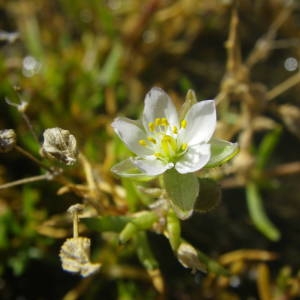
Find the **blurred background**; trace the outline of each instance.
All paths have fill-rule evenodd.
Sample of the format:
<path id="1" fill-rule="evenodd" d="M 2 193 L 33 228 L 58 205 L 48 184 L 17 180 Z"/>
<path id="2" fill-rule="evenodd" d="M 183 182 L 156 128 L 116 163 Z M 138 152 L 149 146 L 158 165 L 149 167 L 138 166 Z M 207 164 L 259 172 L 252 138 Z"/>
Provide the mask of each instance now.
<path id="1" fill-rule="evenodd" d="M 0 189 L 0 298 L 4 300 L 61 299 L 249 299 L 295 299 L 300 297 L 300 188 L 299 184 L 300 164 L 300 84 L 299 66 L 300 48 L 300 1 L 282 0 L 144 0 L 51 0 L 1 0 L 0 5 L 0 129 L 11 128 L 15 130 L 18 144 L 39 159 L 40 146 L 28 128 L 24 115 L 4 99 L 13 103 L 28 102 L 26 114 L 41 143 L 44 128 L 59 127 L 70 130 L 76 137 L 81 151 L 104 184 L 102 193 L 112 204 L 107 214 L 121 216 L 139 207 L 120 200 L 112 190 L 123 188 L 131 200 L 137 197 L 132 188 L 113 176 L 108 169 L 129 154 L 113 134 L 110 124 L 118 114 L 137 119 L 143 108 L 144 95 L 154 86 L 159 86 L 168 92 L 178 106 L 182 104 L 188 89 L 193 89 L 199 100 L 216 98 L 219 124 L 215 135 L 240 144 L 240 152 L 230 164 L 204 172 L 203 176 L 216 179 L 222 188 L 222 202 L 213 210 L 214 205 L 208 204 L 208 213 L 195 213 L 189 220 L 182 222 L 183 237 L 229 270 L 231 275 L 225 278 L 216 274 L 192 273 L 179 264 L 164 237 L 149 231 L 148 236 L 153 253 L 159 263 L 161 288 L 149 276 L 137 258 L 135 244 L 119 246 L 109 233 L 93 228 L 82 228 L 92 240 L 92 258 L 104 264 L 99 273 L 85 279 L 63 271 L 58 254 L 63 241 L 71 235 L 72 223 L 65 213 L 69 206 L 81 201 L 81 194 L 62 190 L 61 183 L 44 181 Z M 0 184 L 41 174 L 40 167 L 16 151 L 0 154 Z M 84 184 L 85 178 L 80 167 L 65 168 L 66 176 L 75 184 Z"/>

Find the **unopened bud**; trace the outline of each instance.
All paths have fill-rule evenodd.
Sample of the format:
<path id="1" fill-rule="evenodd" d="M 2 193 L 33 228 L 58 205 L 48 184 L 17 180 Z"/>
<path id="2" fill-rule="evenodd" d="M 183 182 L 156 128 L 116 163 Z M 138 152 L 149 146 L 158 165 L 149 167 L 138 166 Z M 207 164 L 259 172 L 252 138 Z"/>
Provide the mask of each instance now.
<path id="1" fill-rule="evenodd" d="M 193 274 L 194 273 L 199 270 L 199 271 L 206 272 L 207 270 L 206 266 L 201 263 L 199 259 L 197 251 L 194 247 L 189 244 L 185 242 L 182 242 L 179 247 L 177 251 L 177 256 L 178 260 L 184 267 L 192 269 Z"/>
<path id="2" fill-rule="evenodd" d="M 77 144 L 75 136 L 71 134 L 68 130 L 65 130 L 57 127 L 55 128 L 45 129 L 43 136 L 44 136 L 44 141 L 42 147 L 42 153 L 46 156 L 50 158 L 55 159 L 68 165 L 73 165 L 76 161 L 78 153 Z"/>
<path id="3" fill-rule="evenodd" d="M 12 129 L 3 129 L 5 130 L 0 130 L 0 153 L 3 153 L 11 151 L 15 146 L 16 144 L 16 134 L 14 130 Z"/>

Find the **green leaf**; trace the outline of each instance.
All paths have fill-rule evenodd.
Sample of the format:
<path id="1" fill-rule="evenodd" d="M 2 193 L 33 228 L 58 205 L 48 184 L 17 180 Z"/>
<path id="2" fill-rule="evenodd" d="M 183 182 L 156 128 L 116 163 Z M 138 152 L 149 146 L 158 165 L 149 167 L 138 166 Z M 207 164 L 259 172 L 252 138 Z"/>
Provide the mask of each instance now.
<path id="1" fill-rule="evenodd" d="M 238 144 L 236 143 L 231 143 L 227 141 L 213 138 L 210 143 L 211 143 L 211 157 L 209 161 L 205 167 L 207 168 L 220 166 L 221 165 L 227 162 L 235 156 L 239 151 Z"/>
<path id="2" fill-rule="evenodd" d="M 254 224 L 258 230 L 268 238 L 273 241 L 278 241 L 281 236 L 280 232 L 270 220 L 267 215 L 263 206 L 261 195 L 258 188 L 256 184 L 251 182 L 246 185 L 246 191 L 247 203 L 250 216 Z"/>
<path id="3" fill-rule="evenodd" d="M 123 53 L 123 48 L 121 44 L 117 42 L 113 45 L 113 47 L 101 71 L 99 78 L 100 83 L 104 85 L 104 86 L 109 85 L 114 85 L 117 81 L 119 76 L 120 68 L 120 64 L 122 59 Z"/>
<path id="4" fill-rule="evenodd" d="M 203 213 L 207 212 L 213 209 L 220 203 L 221 199 L 221 190 L 220 186 L 217 182 L 212 179 L 206 178 L 200 178 L 199 181 L 200 188 L 199 189 L 199 194 L 198 196 L 194 207 L 195 211 Z"/>
<path id="5" fill-rule="evenodd" d="M 130 222 L 126 224 L 126 225 L 119 235 L 119 240 L 122 244 L 126 242 L 135 236 L 141 230 L 146 230 L 151 228 L 156 221 L 157 221 L 158 217 L 155 212 L 144 211 L 140 212 L 134 216 Z"/>
<path id="6" fill-rule="evenodd" d="M 257 167 L 261 170 L 265 167 L 271 156 L 275 148 L 279 141 L 282 132 L 282 128 L 281 127 L 277 127 L 272 131 L 265 136 L 259 146 L 256 159 L 257 161 Z"/>
<path id="7" fill-rule="evenodd" d="M 83 222 L 89 229 L 101 232 L 109 231 L 116 232 L 120 232 L 131 219 L 130 217 L 120 216 L 99 216 L 101 217 L 87 218 L 81 218 L 81 222 Z"/>
<path id="8" fill-rule="evenodd" d="M 195 174 L 191 173 L 187 174 L 182 174 L 178 173 L 175 169 L 170 169 L 163 174 L 164 184 L 167 193 L 170 201 L 170 203 L 176 214 L 180 219 L 186 219 L 191 216 L 192 212 L 193 212 L 194 204 L 198 195 L 199 191 L 199 185 L 198 180 Z"/>
<path id="9" fill-rule="evenodd" d="M 178 248 L 181 241 L 181 225 L 179 220 L 173 210 L 169 210 L 167 217 L 167 228 L 168 238 L 173 251 L 176 251 Z"/>
<path id="10" fill-rule="evenodd" d="M 145 231 L 139 231 L 135 236 L 135 240 L 138 257 L 140 261 L 147 270 L 154 270 L 158 269 L 159 265 L 152 251 Z"/>

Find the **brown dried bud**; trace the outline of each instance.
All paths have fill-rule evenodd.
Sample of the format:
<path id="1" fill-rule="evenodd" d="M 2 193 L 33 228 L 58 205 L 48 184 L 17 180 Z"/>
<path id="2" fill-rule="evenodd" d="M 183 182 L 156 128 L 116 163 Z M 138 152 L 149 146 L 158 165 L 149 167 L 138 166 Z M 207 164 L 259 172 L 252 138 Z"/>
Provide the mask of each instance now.
<path id="1" fill-rule="evenodd" d="M 75 136 L 71 134 L 68 130 L 65 130 L 57 127 L 55 128 L 45 129 L 43 136 L 44 136 L 44 141 L 42 147 L 42 153 L 46 156 L 50 158 L 55 159 L 68 165 L 73 165 L 76 161 L 78 153 L 77 144 Z"/>
<path id="2" fill-rule="evenodd" d="M 62 268 L 66 271 L 74 273 L 78 273 L 84 277 L 91 275 L 99 270 L 101 264 L 95 263 L 90 263 L 90 239 L 83 237 L 76 237 L 74 238 L 70 238 L 65 241 L 61 248 L 60 252 L 60 256 L 62 264 Z"/>
<path id="3" fill-rule="evenodd" d="M 12 129 L 3 129 L 5 130 L 0 130 L 0 153 L 3 153 L 11 151 L 15 146 L 16 144 L 16 134 L 14 130 Z"/>
<path id="4" fill-rule="evenodd" d="M 285 104 L 280 106 L 279 106 L 278 110 L 279 114 L 280 115 L 288 130 L 295 135 L 300 139 L 300 109 L 297 107 L 289 104 Z"/>

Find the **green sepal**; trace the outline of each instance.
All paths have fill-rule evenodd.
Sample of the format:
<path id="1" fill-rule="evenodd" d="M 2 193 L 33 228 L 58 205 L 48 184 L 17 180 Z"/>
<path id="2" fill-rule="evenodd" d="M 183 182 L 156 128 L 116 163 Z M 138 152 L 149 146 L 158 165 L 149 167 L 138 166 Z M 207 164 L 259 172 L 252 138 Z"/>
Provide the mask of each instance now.
<path id="1" fill-rule="evenodd" d="M 197 103 L 197 99 L 194 90 L 190 89 L 189 89 L 187 93 L 185 98 L 185 102 L 183 104 L 179 113 L 179 119 L 182 120 L 186 117 L 185 116 L 192 106 Z"/>
<path id="2" fill-rule="evenodd" d="M 148 181 L 153 179 L 153 176 L 149 176 L 144 173 L 134 165 L 130 157 L 127 159 L 122 161 L 112 167 L 111 170 L 114 173 L 119 176 L 134 179 L 140 181 Z"/>
<path id="3" fill-rule="evenodd" d="M 211 147 L 211 157 L 209 161 L 206 165 L 205 168 L 217 167 L 218 166 L 222 165 L 230 160 L 239 152 L 239 148 L 237 143 L 231 143 L 227 141 L 219 139 L 214 138 L 210 141 Z"/>
<path id="4" fill-rule="evenodd" d="M 220 185 L 214 180 L 209 178 L 200 178 L 199 181 L 199 194 L 196 201 L 194 206 L 194 210 L 201 213 L 205 213 L 210 211 L 216 207 L 221 201 L 222 192 L 221 189 Z"/>
<path id="5" fill-rule="evenodd" d="M 193 211 L 195 202 L 199 192 L 199 185 L 197 177 L 194 173 L 182 174 L 178 173 L 174 168 L 167 171 L 163 174 L 164 186 L 168 196 L 169 201 L 177 216 L 181 219 L 186 219 L 192 215 Z"/>

